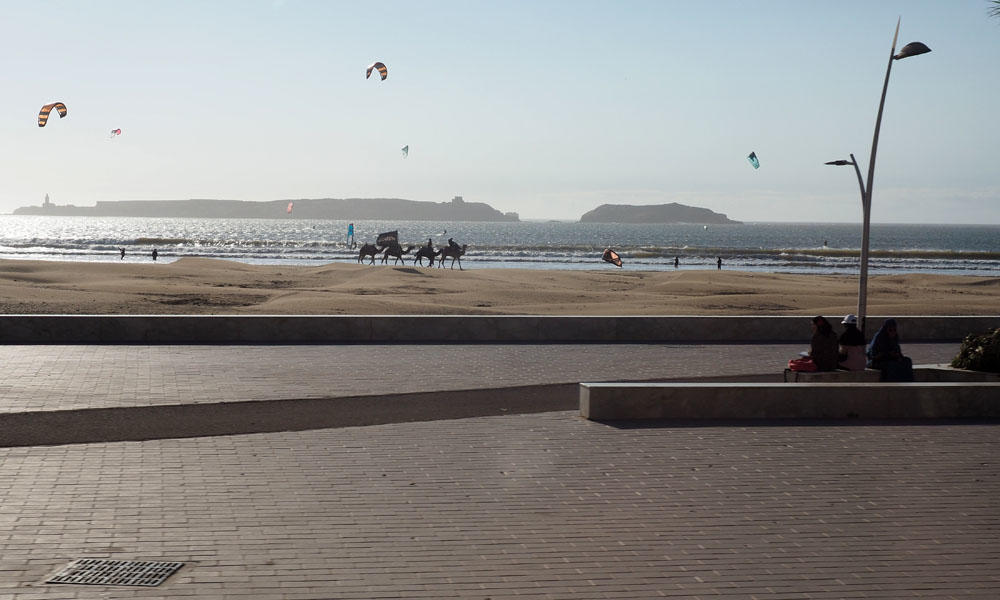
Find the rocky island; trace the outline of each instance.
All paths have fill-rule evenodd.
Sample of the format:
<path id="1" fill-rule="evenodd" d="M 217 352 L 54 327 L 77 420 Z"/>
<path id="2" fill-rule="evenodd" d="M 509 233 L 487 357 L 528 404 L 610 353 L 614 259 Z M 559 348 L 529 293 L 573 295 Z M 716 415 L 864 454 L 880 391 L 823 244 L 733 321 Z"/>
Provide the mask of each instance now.
<path id="1" fill-rule="evenodd" d="M 514 212 L 503 213 L 482 202 L 466 202 L 460 195 L 447 202 L 427 202 L 393 198 L 303 199 L 290 199 L 259 202 L 250 201 L 201 199 L 154 201 L 98 201 L 94 207 L 52 204 L 47 195 L 42 206 L 31 206 L 15 209 L 13 214 L 22 215 L 154 217 L 185 218 L 285 218 L 357 220 L 378 220 L 518 222 L 520 217 Z"/>
<path id="2" fill-rule="evenodd" d="M 654 223 L 729 224 L 737 224 L 741 222 L 728 219 L 726 215 L 704 208 L 688 206 L 676 203 L 656 205 L 618 205 L 604 204 L 584 214 L 580 219 L 580 223 L 626 223 L 631 224 Z"/>

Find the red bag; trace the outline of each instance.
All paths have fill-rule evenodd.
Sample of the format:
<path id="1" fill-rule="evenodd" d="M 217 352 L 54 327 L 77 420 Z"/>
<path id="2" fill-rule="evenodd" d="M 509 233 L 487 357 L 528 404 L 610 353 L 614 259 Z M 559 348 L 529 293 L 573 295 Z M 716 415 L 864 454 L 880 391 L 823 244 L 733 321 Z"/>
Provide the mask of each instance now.
<path id="1" fill-rule="evenodd" d="M 793 371 L 808 372 L 814 372 L 819 370 L 811 357 L 804 357 L 802 358 L 788 360 L 788 369 Z"/>

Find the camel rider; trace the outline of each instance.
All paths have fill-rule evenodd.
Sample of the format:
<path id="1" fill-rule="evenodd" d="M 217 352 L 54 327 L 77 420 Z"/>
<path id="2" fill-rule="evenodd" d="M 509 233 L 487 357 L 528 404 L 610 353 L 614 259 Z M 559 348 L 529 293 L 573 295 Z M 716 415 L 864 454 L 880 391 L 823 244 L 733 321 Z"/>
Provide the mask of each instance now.
<path id="1" fill-rule="evenodd" d="M 451 238 L 448 239 L 448 244 L 450 248 L 458 249 L 459 245 Z"/>
<path id="2" fill-rule="evenodd" d="M 429 238 L 426 247 L 432 250 L 433 250 L 433 242 L 431 238 Z"/>

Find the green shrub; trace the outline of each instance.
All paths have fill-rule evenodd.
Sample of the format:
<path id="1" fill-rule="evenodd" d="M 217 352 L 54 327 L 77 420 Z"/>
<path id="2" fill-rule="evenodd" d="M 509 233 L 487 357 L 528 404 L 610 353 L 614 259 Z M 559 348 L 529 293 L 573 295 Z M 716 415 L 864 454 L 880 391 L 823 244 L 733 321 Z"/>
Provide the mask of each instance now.
<path id="1" fill-rule="evenodd" d="M 967 335 L 963 341 L 958 355 L 953 360 L 951 364 L 953 367 L 986 372 L 1000 373 L 1000 328 L 996 328 L 981 335 L 971 334 Z"/>

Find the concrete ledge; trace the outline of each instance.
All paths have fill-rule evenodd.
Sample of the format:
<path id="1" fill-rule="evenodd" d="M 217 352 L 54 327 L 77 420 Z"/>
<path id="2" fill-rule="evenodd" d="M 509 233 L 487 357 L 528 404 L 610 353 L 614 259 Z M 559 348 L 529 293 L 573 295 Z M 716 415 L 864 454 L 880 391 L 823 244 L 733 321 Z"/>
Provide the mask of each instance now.
<path id="1" fill-rule="evenodd" d="M 160 439 L 293 431 L 491 416 L 574 410 L 579 406 L 579 386 L 576 382 L 510 387 L 325 398 L 263 400 L 190 404 L 148 405 L 0 413 L 0 447 L 11 447 Z M 738 375 L 714 377 L 710 381 L 776 381 L 776 374 Z"/>
<path id="2" fill-rule="evenodd" d="M 1000 374 L 960 369 L 954 368 L 946 364 L 939 365 L 921 365 L 913 367 L 914 382 L 1000 382 Z M 874 369 L 866 369 L 862 371 L 799 372 L 784 369 L 784 382 L 789 383 L 826 383 L 849 382 L 879 382 L 881 378 L 881 371 Z"/>
<path id="3" fill-rule="evenodd" d="M 293 399 L 193 404 L 114 407 L 110 408 L 0 413 L 0 447 L 11 447 L 178 438 L 306 430 L 542 412 L 572 410 L 577 406 L 577 384 L 555 384 L 506 388 L 414 393 L 382 396 L 361 396 L 320 399 Z"/>
<path id="4" fill-rule="evenodd" d="M 192 344 L 403 343 L 777 343 L 807 342 L 810 336 L 809 319 L 805 316 L 452 316 L 188 315 L 1 315 L 0 320 L 0 344 Z M 904 342 L 958 342 L 970 333 L 1000 326 L 1000 316 L 912 316 L 897 318 Z M 868 325 L 874 332 L 884 317 L 868 317 Z"/>
<path id="5" fill-rule="evenodd" d="M 800 383 L 792 385 L 781 383 L 700 383 L 620 384 L 580 383 L 580 415 L 591 420 L 684 419 L 848 419 L 1000 418 L 1000 383 Z"/>
<path id="6" fill-rule="evenodd" d="M 793 371 L 786 368 L 784 371 L 784 381 L 787 383 L 815 383 L 824 382 L 828 383 L 841 382 L 879 382 L 881 379 L 881 371 L 874 369 L 867 369 L 859 371 L 839 371 L 813 372 Z"/>
<path id="7" fill-rule="evenodd" d="M 916 382 L 1000 382 L 1000 374 L 954 368 L 947 364 L 941 364 L 939 365 L 924 365 L 914 366 L 914 377 Z"/>

